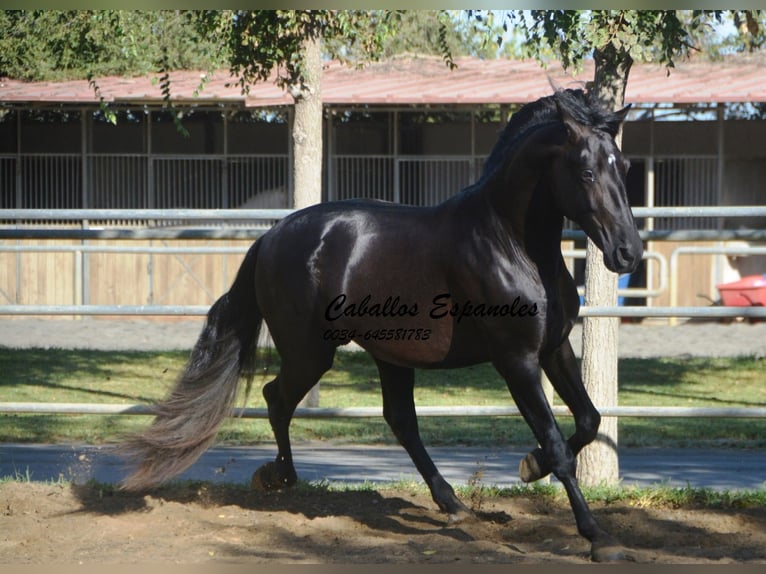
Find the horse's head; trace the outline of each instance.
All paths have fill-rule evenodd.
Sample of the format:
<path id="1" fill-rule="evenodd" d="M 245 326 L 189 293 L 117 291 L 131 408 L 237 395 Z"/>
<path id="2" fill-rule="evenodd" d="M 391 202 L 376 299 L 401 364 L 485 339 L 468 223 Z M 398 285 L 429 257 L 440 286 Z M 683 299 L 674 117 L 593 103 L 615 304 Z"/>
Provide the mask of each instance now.
<path id="1" fill-rule="evenodd" d="M 565 130 L 565 134 L 554 156 L 551 172 L 553 200 L 563 215 L 576 222 L 602 251 L 606 267 L 613 272 L 624 273 L 634 271 L 642 257 L 643 247 L 627 198 L 626 179 L 629 163 L 616 144 L 615 137 L 630 108 L 611 114 L 592 108 L 588 111 L 592 116 L 581 115 L 582 110 L 572 110 L 565 101 L 557 101 L 560 118 Z M 598 122 L 590 121 L 594 117 L 598 117 Z"/>

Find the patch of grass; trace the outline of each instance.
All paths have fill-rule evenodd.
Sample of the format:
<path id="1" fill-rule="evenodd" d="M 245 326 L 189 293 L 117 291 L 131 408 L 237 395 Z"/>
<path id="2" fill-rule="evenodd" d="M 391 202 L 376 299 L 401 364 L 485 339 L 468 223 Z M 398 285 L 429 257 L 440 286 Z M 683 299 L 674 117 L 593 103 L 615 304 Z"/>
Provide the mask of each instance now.
<path id="1" fill-rule="evenodd" d="M 633 405 L 682 406 L 732 406 L 737 407 L 762 406 L 766 405 L 766 376 L 764 372 L 766 360 L 753 357 L 734 358 L 702 358 L 672 359 L 668 358 L 646 359 L 622 359 L 619 364 L 619 394 L 621 403 Z"/>
<path id="2" fill-rule="evenodd" d="M 761 489 L 745 490 L 717 490 L 708 488 L 674 487 L 659 485 L 641 487 L 616 485 L 616 486 L 582 487 L 582 493 L 589 502 L 607 504 L 619 502 L 642 508 L 685 508 L 740 509 L 760 507 L 766 507 L 766 490 Z M 559 484 L 534 483 L 529 485 L 520 485 L 503 488 L 478 484 L 471 484 L 456 487 L 456 493 L 465 500 L 534 496 L 569 504 L 565 490 Z M 424 493 L 428 488 L 423 485 Z"/>
<path id="3" fill-rule="evenodd" d="M 619 401 L 621 405 L 644 406 L 717 407 L 766 407 L 766 359 L 752 357 L 733 358 L 692 358 L 622 359 L 619 364 Z M 766 423 L 763 419 L 701 418 L 650 418 L 622 418 L 619 422 L 620 443 L 624 446 L 638 446 L 671 445 L 680 447 L 701 446 L 734 448 L 766 446 Z"/>
<path id="4" fill-rule="evenodd" d="M 25 470 L 16 470 L 13 475 L 0 476 L 0 484 L 10 483 L 31 484 L 46 484 L 64 487 L 70 484 L 62 475 L 55 479 L 54 478 L 44 481 L 40 481 L 34 478 L 28 466 Z"/>
<path id="5" fill-rule="evenodd" d="M 6 476 L 0 477 L 0 484 L 10 482 L 14 482 L 26 484 L 32 483 L 33 481 L 32 475 L 28 466 L 24 471 L 16 470 L 13 475 Z"/>
<path id="6" fill-rule="evenodd" d="M 639 508 L 674 508 L 741 509 L 766 507 L 766 490 L 752 490 L 720 491 L 708 488 L 674 487 L 660 485 L 641 487 L 616 486 L 582 487 L 583 494 L 590 503 L 606 505 L 620 503 Z M 552 503 L 569 505 L 566 493 L 560 485 L 539 482 L 527 485 L 522 484 L 509 487 L 488 486 L 478 483 L 455 486 L 457 496 L 477 510 L 485 500 L 509 498 L 535 498 Z M 384 483 L 348 483 L 323 481 L 315 482 L 300 480 L 290 489 L 283 492 L 293 497 L 298 496 L 310 497 L 335 492 L 396 492 L 414 495 L 430 496 L 427 486 L 420 480 L 403 479 Z M 228 501 L 234 496 L 247 496 L 252 494 L 249 484 L 231 483 L 214 483 L 196 480 L 176 480 L 169 482 L 156 490 L 155 495 L 168 497 L 177 500 L 189 500 L 199 499 Z M 121 491 L 113 484 L 90 480 L 86 484 L 72 487 L 100 498 L 125 496 L 134 497 L 134 493 Z M 31 483 L 31 479 L 22 475 L 0 478 L 0 483 L 5 482 Z M 68 483 L 63 478 L 49 483 L 57 486 L 66 487 Z"/>
<path id="7" fill-rule="evenodd" d="M 188 358 L 188 352 L 121 352 L 58 350 L 13 350 L 0 347 L 0 402 L 47 402 L 150 403 L 163 398 Z M 728 406 L 766 406 L 765 360 L 753 358 L 729 359 L 624 359 L 619 364 L 619 400 L 621 405 Z M 766 421 L 759 419 L 705 419 L 621 418 L 618 437 L 622 446 L 701 446 L 766 447 Z M 146 426 L 150 420 L 144 416 L 26 415 L 0 414 L 0 440 L 11 442 L 82 442 L 95 444 L 113 442 Z M 417 405 L 512 405 L 505 383 L 490 365 L 481 365 L 464 369 L 417 372 L 416 399 Z M 433 445 L 529 445 L 536 441 L 521 417 L 420 417 L 419 424 L 425 443 Z M 376 365 L 366 353 L 338 352 L 333 368 L 321 380 L 320 405 L 329 407 L 382 406 Z M 295 441 L 316 439 L 367 444 L 396 442 L 382 417 L 365 419 L 294 419 L 290 433 Z M 273 442 L 271 430 L 266 420 L 232 419 L 225 424 L 218 439 L 229 444 Z M 279 370 L 279 357 L 274 351 L 261 353 L 261 364 L 269 364 L 268 371 L 256 379 L 245 406 L 266 407 L 260 390 Z M 573 420 L 563 416 L 558 420 L 565 434 L 573 432 Z"/>
<path id="8" fill-rule="evenodd" d="M 648 508 L 682 508 L 694 508 L 699 507 L 724 509 L 762 507 L 766 506 L 766 490 L 719 491 L 711 489 L 686 487 L 679 488 L 660 485 L 649 487 L 602 487 L 584 488 L 583 493 L 590 501 L 606 503 L 617 502 L 627 502 L 632 506 Z"/>
<path id="9" fill-rule="evenodd" d="M 43 350 L 39 349 L 21 350 L 0 349 L 0 402 L 116 403 L 120 404 L 151 403 L 162 398 L 185 362 L 187 353 L 102 352 L 98 351 Z M 0 414 L 0 437 L 7 442 L 83 442 L 96 444 L 115 440 L 116 436 L 135 431 L 143 427 L 147 421 L 146 417 L 107 416 L 20 415 Z"/>

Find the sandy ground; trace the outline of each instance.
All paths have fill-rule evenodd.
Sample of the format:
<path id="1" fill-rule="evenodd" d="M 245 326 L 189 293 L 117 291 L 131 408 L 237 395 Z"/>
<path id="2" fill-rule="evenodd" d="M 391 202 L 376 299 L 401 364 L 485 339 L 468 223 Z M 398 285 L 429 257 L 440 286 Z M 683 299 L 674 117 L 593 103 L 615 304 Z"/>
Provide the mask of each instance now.
<path id="1" fill-rule="evenodd" d="M 336 493 L 317 489 L 264 494 L 230 486 L 194 485 L 162 490 L 146 495 L 103 492 L 95 488 L 32 484 L 8 483 L 0 485 L 0 563 L 62 564 L 173 563 L 392 563 L 428 564 L 551 563 L 581 564 L 589 562 L 589 543 L 577 535 L 568 503 L 539 496 L 470 500 L 479 518 L 475 521 L 449 526 L 428 496 L 405 489 L 383 489 Z M 617 503 L 593 505 L 597 520 L 623 544 L 635 562 L 678 564 L 766 563 L 766 508 L 729 510 L 689 508 L 647 508 Z"/>
<path id="2" fill-rule="evenodd" d="M 315 488 L 263 494 L 229 484 L 179 485 L 142 495 L 105 491 L 98 486 L 9 482 L 0 485 L 0 563 L 64 564 L 171 563 L 450 563 L 588 563 L 589 544 L 577 535 L 569 504 L 540 497 L 490 498 L 467 501 L 480 515 L 477 521 L 450 526 L 427 495 L 405 488 L 383 488 L 351 492 L 330 492 Z M 634 561 L 645 563 L 766 563 L 766 509 L 649 508 L 616 502 L 593 505 L 598 520 L 625 545 Z M 200 321 L 153 322 L 143 321 L 50 321 L 28 319 L 0 321 L 0 344 L 10 347 L 68 347 L 111 349 L 190 349 L 201 327 Z M 766 325 L 702 323 L 675 327 L 624 325 L 620 326 L 620 356 L 697 355 L 766 355 Z M 580 328 L 571 337 L 579 353 Z"/>

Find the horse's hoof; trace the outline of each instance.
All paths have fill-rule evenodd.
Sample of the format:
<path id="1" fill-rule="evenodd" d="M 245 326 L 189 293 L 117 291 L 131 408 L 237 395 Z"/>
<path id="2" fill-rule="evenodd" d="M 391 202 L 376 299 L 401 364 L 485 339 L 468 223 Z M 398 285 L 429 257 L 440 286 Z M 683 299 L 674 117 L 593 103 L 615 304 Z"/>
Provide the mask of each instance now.
<path id="1" fill-rule="evenodd" d="M 463 523 L 468 523 L 476 521 L 477 519 L 476 515 L 472 512 L 466 508 L 462 508 L 450 513 L 449 512 L 447 525 L 452 526 L 457 525 Z"/>
<path id="2" fill-rule="evenodd" d="M 622 562 L 635 560 L 634 556 L 627 554 L 625 548 L 617 542 L 611 538 L 603 541 L 592 543 L 591 552 L 591 557 L 592 561 L 601 563 L 610 562 Z"/>
<path id="3" fill-rule="evenodd" d="M 269 462 L 258 468 L 252 476 L 251 481 L 251 488 L 256 491 L 271 491 L 289 487 L 293 485 L 297 481 L 297 477 L 292 475 L 284 476 L 280 472 L 277 464 L 273 462 Z"/>
<path id="4" fill-rule="evenodd" d="M 522 481 L 526 483 L 530 483 L 539 480 L 544 476 L 537 460 L 533 453 L 531 452 L 520 462 L 519 469 L 519 476 Z"/>
<path id="5" fill-rule="evenodd" d="M 263 465 L 254 472 L 251 479 L 251 488 L 252 490 L 261 492 L 275 489 L 271 481 L 271 475 L 274 474 L 265 467 L 268 465 Z"/>

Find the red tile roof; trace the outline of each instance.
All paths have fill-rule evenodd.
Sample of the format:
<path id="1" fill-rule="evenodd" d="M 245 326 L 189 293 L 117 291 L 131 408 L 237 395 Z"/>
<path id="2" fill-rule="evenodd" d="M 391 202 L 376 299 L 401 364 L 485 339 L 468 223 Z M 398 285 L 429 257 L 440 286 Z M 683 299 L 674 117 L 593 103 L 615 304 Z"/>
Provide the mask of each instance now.
<path id="1" fill-rule="evenodd" d="M 457 69 L 450 72 L 439 58 L 400 58 L 370 65 L 362 69 L 353 69 L 334 62 L 327 64 L 323 76 L 322 99 L 328 105 L 368 105 L 525 103 L 551 93 L 551 84 L 557 87 L 581 86 L 593 76 L 593 63 L 586 63 L 581 74 L 571 75 L 555 62 L 545 70 L 535 61 L 459 59 Z M 663 66 L 651 64 L 635 64 L 630 74 L 626 99 L 630 103 L 665 103 L 766 102 L 766 62 L 763 58 L 738 56 L 719 62 L 686 61 L 677 63 L 670 73 Z M 197 97 L 201 72 L 179 71 L 171 73 L 171 90 L 174 100 L 181 102 L 235 102 L 247 107 L 260 107 L 292 104 L 292 98 L 272 83 L 259 83 L 244 97 L 227 72 L 214 72 Z M 4 79 L 0 81 L 0 103 L 91 103 L 97 100 L 87 81 L 32 82 Z M 107 102 L 155 103 L 161 101 L 162 95 L 157 77 L 104 77 L 97 80 L 102 95 Z"/>

